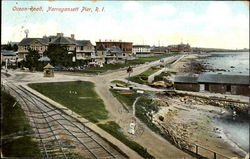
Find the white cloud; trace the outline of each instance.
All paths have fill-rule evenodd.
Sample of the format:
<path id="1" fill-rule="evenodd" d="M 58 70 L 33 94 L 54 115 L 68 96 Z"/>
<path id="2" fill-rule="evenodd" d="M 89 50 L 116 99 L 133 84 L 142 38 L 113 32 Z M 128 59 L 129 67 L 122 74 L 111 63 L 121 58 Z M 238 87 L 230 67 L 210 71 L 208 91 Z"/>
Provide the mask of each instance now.
<path id="1" fill-rule="evenodd" d="M 170 16 L 176 13 L 176 8 L 172 5 L 168 4 L 164 4 L 162 5 L 153 5 L 152 8 L 151 6 L 149 10 L 151 14 L 153 14 L 155 16 Z"/>
<path id="2" fill-rule="evenodd" d="M 230 12 L 230 8 L 226 3 L 222 2 L 213 2 L 208 6 L 207 10 L 207 14 L 213 17 L 213 18 L 227 16 Z"/>
<path id="3" fill-rule="evenodd" d="M 29 37 L 41 37 L 45 35 L 54 35 L 58 32 L 60 32 L 60 28 L 58 24 L 54 21 L 53 20 L 49 20 L 44 23 L 28 23 L 24 25 L 22 24 L 14 26 L 12 26 L 2 25 L 2 43 L 6 43 L 9 41 L 13 41 L 17 42 L 22 40 L 25 36 L 24 30 L 28 29 L 29 31 Z"/>
<path id="4" fill-rule="evenodd" d="M 179 43 L 182 37 L 185 43 L 188 42 L 193 46 L 216 47 L 222 47 L 235 48 L 236 45 L 239 48 L 248 47 L 249 39 L 249 16 L 243 13 L 232 13 L 228 3 L 222 2 L 211 2 L 206 9 L 198 14 L 191 10 L 181 10 L 177 12 L 177 5 L 166 4 L 165 2 L 160 5 L 143 6 L 143 2 L 128 1 L 121 6 L 122 11 L 113 16 L 110 14 L 101 14 L 97 17 L 86 16 L 75 14 L 77 16 L 72 16 L 72 14 L 64 14 L 62 20 L 56 18 L 55 21 L 49 20 L 41 24 L 39 20 L 35 23 L 26 24 L 23 29 L 21 25 L 13 26 L 7 26 L 3 21 L 2 30 L 2 42 L 8 42 L 3 40 L 20 41 L 25 35 L 22 30 L 28 28 L 30 31 L 29 37 L 41 37 L 45 34 L 50 35 L 55 35 L 56 32 L 62 32 L 68 37 L 71 33 L 75 34 L 76 39 L 90 39 L 95 45 L 95 41 L 108 39 L 128 41 L 132 41 L 136 44 L 141 44 L 143 43 L 153 45 L 158 45 L 158 41 L 165 45 Z M 55 17 L 50 17 L 51 19 Z"/>
<path id="5" fill-rule="evenodd" d="M 129 11 L 139 11 L 143 9 L 143 6 L 137 2 L 135 1 L 127 1 L 129 2 L 125 2 L 122 8 L 124 9 L 122 10 Z"/>

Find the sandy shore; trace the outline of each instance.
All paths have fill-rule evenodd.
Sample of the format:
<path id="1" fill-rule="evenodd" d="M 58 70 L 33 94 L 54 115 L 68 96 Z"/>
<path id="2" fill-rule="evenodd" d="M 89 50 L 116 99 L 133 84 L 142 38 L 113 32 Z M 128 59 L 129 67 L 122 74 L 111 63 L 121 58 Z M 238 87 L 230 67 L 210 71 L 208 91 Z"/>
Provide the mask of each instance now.
<path id="1" fill-rule="evenodd" d="M 196 59 L 201 58 L 203 58 L 209 55 L 199 54 L 188 54 L 183 58 L 180 61 L 174 65 L 171 66 L 171 68 L 167 69 L 171 72 L 177 72 L 178 74 L 185 73 L 200 73 L 204 71 L 205 71 L 206 68 L 197 61 Z"/>
<path id="2" fill-rule="evenodd" d="M 189 143 L 195 143 L 203 147 L 211 150 L 223 155 L 230 157 L 244 157 L 247 153 L 239 147 L 228 138 L 227 134 L 224 133 L 223 129 L 218 126 L 213 120 L 223 114 L 231 113 L 226 110 L 226 109 L 205 104 L 200 101 L 195 100 L 190 97 L 184 97 L 176 96 L 172 97 L 164 96 L 160 95 L 159 98 L 167 103 L 168 106 L 163 106 L 158 113 L 154 115 L 154 120 L 161 124 L 164 127 L 175 132 L 176 136 L 180 137 Z M 214 154 L 201 148 L 199 151 L 205 157 L 212 158 Z M 159 116 L 165 117 L 163 121 L 159 121 Z"/>

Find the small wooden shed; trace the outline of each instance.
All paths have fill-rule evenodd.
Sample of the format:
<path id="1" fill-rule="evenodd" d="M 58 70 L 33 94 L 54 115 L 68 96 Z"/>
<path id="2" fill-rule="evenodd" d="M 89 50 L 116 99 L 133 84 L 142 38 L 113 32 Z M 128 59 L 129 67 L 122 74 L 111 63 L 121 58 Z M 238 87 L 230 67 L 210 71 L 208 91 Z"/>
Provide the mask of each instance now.
<path id="1" fill-rule="evenodd" d="M 44 77 L 54 77 L 54 67 L 48 63 L 44 68 Z"/>

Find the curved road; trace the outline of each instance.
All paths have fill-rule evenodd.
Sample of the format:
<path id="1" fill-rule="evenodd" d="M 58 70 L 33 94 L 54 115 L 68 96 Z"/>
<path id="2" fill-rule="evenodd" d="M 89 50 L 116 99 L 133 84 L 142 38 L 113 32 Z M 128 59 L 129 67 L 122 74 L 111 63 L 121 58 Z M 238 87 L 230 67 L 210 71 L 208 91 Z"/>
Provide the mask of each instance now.
<path id="1" fill-rule="evenodd" d="M 124 80 L 128 75 L 125 69 L 121 69 L 113 71 L 94 76 L 87 76 L 83 74 L 56 72 L 54 78 L 44 78 L 42 73 L 40 72 L 35 73 L 10 71 L 12 75 L 7 79 L 20 84 L 34 83 L 49 82 L 72 81 L 81 80 L 94 82 L 96 91 L 101 98 L 104 102 L 106 108 L 110 114 L 110 120 L 113 120 L 117 122 L 123 130 L 123 132 L 148 150 L 148 152 L 157 158 L 192 158 L 190 155 L 184 152 L 177 148 L 167 141 L 160 136 L 156 134 L 149 129 L 144 124 L 137 120 L 137 126 L 143 130 L 143 133 L 132 135 L 128 134 L 127 132 L 130 121 L 134 118 L 132 112 L 128 112 L 124 109 L 122 105 L 112 94 L 109 90 L 112 80 Z M 131 76 L 137 75 L 143 72 L 149 68 L 155 65 L 159 64 L 159 60 L 134 67 Z M 144 86 L 143 88 L 146 90 L 158 90 L 150 87 Z M 167 61 L 174 57 L 168 57 L 163 60 Z"/>

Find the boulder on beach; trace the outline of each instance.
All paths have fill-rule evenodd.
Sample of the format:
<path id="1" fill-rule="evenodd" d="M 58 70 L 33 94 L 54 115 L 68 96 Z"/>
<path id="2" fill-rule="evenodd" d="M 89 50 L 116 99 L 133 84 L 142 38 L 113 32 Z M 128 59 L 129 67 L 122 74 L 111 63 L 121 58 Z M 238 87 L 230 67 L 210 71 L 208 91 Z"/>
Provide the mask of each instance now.
<path id="1" fill-rule="evenodd" d="M 169 105 L 166 101 L 158 100 L 157 100 L 154 102 L 160 106 L 168 107 Z"/>
<path id="2" fill-rule="evenodd" d="M 159 119 L 160 121 L 164 121 L 164 117 L 163 116 L 159 116 Z"/>

